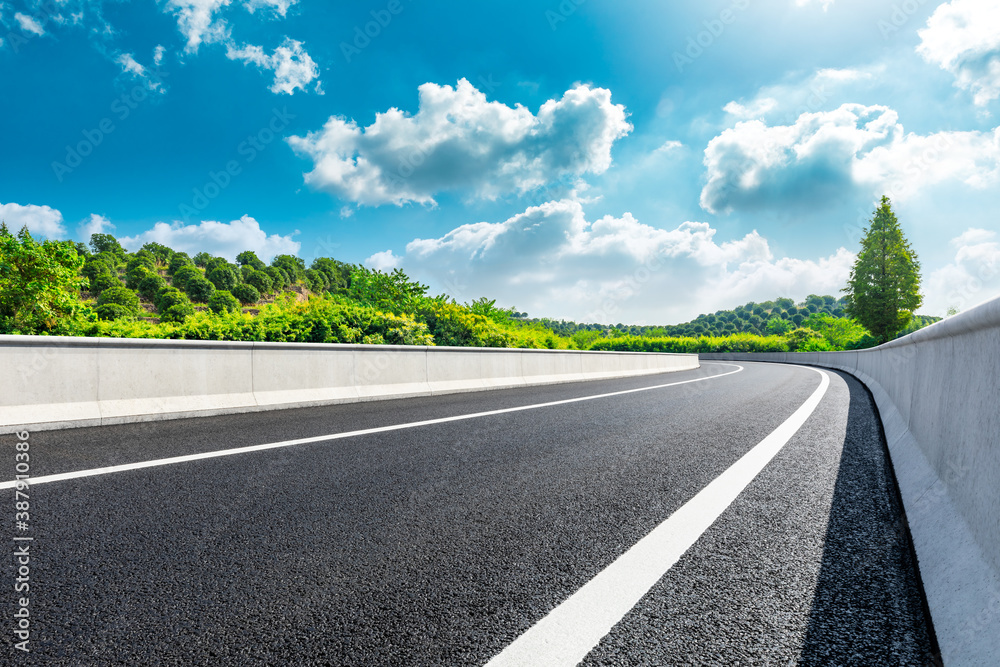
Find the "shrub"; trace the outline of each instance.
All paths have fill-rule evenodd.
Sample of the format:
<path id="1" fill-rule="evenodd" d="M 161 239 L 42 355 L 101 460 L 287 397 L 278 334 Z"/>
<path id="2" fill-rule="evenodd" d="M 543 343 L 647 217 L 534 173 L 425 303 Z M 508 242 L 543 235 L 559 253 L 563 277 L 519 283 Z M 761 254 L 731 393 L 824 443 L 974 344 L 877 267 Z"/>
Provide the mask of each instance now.
<path id="1" fill-rule="evenodd" d="M 137 289 L 139 284 L 146 278 L 157 274 L 144 265 L 140 265 L 131 269 L 126 275 L 125 284 L 130 289 Z"/>
<path id="2" fill-rule="evenodd" d="M 233 312 L 240 310 L 240 303 L 229 291 L 220 289 L 214 292 L 208 300 L 208 306 L 214 313 Z"/>
<path id="3" fill-rule="evenodd" d="M 136 268 L 142 266 L 146 268 L 151 272 L 156 272 L 156 267 L 155 258 L 149 251 L 141 250 L 131 257 L 126 265 L 126 272 L 131 272 Z"/>
<path id="4" fill-rule="evenodd" d="M 177 303 L 168 307 L 165 312 L 161 312 L 161 321 L 166 322 L 170 322 L 183 323 L 186 318 L 194 314 L 195 310 L 193 305 L 190 301 L 184 300 L 183 302 Z"/>
<path id="5" fill-rule="evenodd" d="M 95 296 L 100 295 L 104 290 L 115 287 L 122 287 L 122 282 L 118 277 L 109 273 L 103 273 L 90 280 L 90 293 Z"/>
<path id="6" fill-rule="evenodd" d="M 237 255 L 236 260 L 239 265 L 257 270 L 263 270 L 266 266 L 253 251 L 248 250 Z"/>
<path id="7" fill-rule="evenodd" d="M 232 295 L 238 299 L 243 304 L 252 304 L 257 303 L 260 299 L 260 293 L 255 287 L 249 284 L 237 284 L 231 291 Z"/>
<path id="8" fill-rule="evenodd" d="M 274 284 L 270 276 L 264 271 L 250 269 L 245 275 L 244 280 L 246 284 L 254 287 L 260 294 L 269 293 L 272 291 Z"/>
<path id="9" fill-rule="evenodd" d="M 172 286 L 182 289 L 186 289 L 189 281 L 196 278 L 202 278 L 203 274 L 198 268 L 193 265 L 187 265 L 180 267 L 172 277 Z"/>
<path id="10" fill-rule="evenodd" d="M 179 290 L 171 287 L 161 290 L 157 296 L 155 302 L 156 307 L 158 312 L 164 313 L 172 306 L 190 302 L 186 295 Z"/>
<path id="11" fill-rule="evenodd" d="M 137 290 L 141 296 L 150 301 L 154 301 L 161 290 L 167 286 L 166 280 L 158 275 L 151 274 L 144 278 L 139 284 Z"/>
<path id="12" fill-rule="evenodd" d="M 215 290 L 214 285 L 205 278 L 199 275 L 190 279 L 187 283 L 185 289 L 190 299 L 195 302 L 204 303 L 208 302 Z"/>
<path id="13" fill-rule="evenodd" d="M 101 320 L 110 321 L 128 319 L 133 319 L 135 312 L 125 306 L 115 303 L 107 303 L 97 306 L 96 311 L 97 317 Z"/>
<path id="14" fill-rule="evenodd" d="M 201 267 L 205 267 L 209 261 L 214 257 L 208 253 L 204 252 L 198 252 L 193 259 L 194 265 Z"/>
<path id="15" fill-rule="evenodd" d="M 168 275 L 174 276 L 178 270 L 185 266 L 194 266 L 193 262 L 187 254 L 182 252 L 179 252 L 174 254 L 170 261 L 167 271 Z"/>
<path id="16" fill-rule="evenodd" d="M 265 268 L 267 274 L 272 280 L 273 286 L 276 291 L 282 290 L 290 285 L 291 283 L 290 277 L 282 269 L 272 266 Z"/>
<path id="17" fill-rule="evenodd" d="M 98 306 L 109 304 L 116 304 L 124 307 L 134 312 L 139 310 L 140 302 L 138 295 L 132 290 L 121 286 L 109 288 L 103 291 L 97 301 Z"/>
<path id="18" fill-rule="evenodd" d="M 105 256 L 98 255 L 94 255 L 87 258 L 81 271 L 83 276 L 91 280 L 102 274 L 110 274 L 114 273 L 116 265 Z"/>
<path id="19" fill-rule="evenodd" d="M 214 285 L 216 289 L 230 291 L 237 283 L 237 279 L 235 273 L 227 266 L 216 266 L 208 270 L 207 275 L 207 279 Z"/>

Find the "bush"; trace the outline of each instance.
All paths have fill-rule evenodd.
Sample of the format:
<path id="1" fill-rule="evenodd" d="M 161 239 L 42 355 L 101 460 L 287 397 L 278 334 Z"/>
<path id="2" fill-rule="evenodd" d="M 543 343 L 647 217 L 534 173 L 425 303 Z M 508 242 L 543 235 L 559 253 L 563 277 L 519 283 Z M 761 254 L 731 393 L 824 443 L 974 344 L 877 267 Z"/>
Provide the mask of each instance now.
<path id="1" fill-rule="evenodd" d="M 150 301 L 154 301 L 161 290 L 167 286 L 166 280 L 158 275 L 150 274 L 138 284 L 138 291 L 141 296 Z"/>
<path id="2" fill-rule="evenodd" d="M 291 284 L 289 277 L 284 271 L 279 268 L 271 266 L 265 269 L 267 275 L 271 278 L 274 291 L 280 291 Z"/>
<path id="3" fill-rule="evenodd" d="M 182 252 L 179 252 L 174 254 L 170 261 L 167 271 L 168 275 L 172 276 L 175 275 L 178 270 L 185 266 L 194 266 L 193 262 L 187 254 Z"/>
<path id="4" fill-rule="evenodd" d="M 107 303 L 98 306 L 96 309 L 97 317 L 101 320 L 109 321 L 130 319 L 134 318 L 135 312 L 127 307 L 116 303 Z"/>
<path id="5" fill-rule="evenodd" d="M 144 265 L 140 265 L 131 269 L 126 275 L 125 285 L 130 289 L 137 289 L 140 283 L 149 276 L 158 275 L 153 271 L 152 271 Z"/>
<path id="6" fill-rule="evenodd" d="M 231 291 L 232 295 L 238 299 L 244 305 L 257 303 L 260 299 L 260 293 L 255 287 L 249 284 L 237 284 Z"/>
<path id="7" fill-rule="evenodd" d="M 260 294 L 269 293 L 272 291 L 274 284 L 270 276 L 264 271 L 249 269 L 245 275 L 245 283 L 255 288 Z"/>
<path id="8" fill-rule="evenodd" d="M 240 303 L 228 290 L 216 290 L 208 300 L 208 306 L 214 313 L 231 312 L 235 312 L 240 310 Z"/>
<path id="9" fill-rule="evenodd" d="M 126 265 L 126 272 L 130 272 L 141 266 L 146 268 L 151 272 L 156 272 L 156 265 L 154 256 L 147 251 L 141 250 L 131 257 Z"/>
<path id="10" fill-rule="evenodd" d="M 199 275 L 190 279 L 186 284 L 185 289 L 190 299 L 195 302 L 204 303 L 208 302 L 215 291 L 214 285 L 205 278 Z"/>
<path id="11" fill-rule="evenodd" d="M 203 274 L 198 268 L 193 265 L 187 265 L 180 267 L 172 277 L 172 285 L 180 289 L 186 289 L 189 281 L 196 278 L 202 278 Z"/>
<path id="12" fill-rule="evenodd" d="M 161 321 L 168 322 L 183 323 L 187 318 L 195 313 L 194 305 L 189 301 L 185 300 L 183 302 L 177 303 L 168 307 L 165 311 L 161 313 Z"/>
<path id="13" fill-rule="evenodd" d="M 99 255 L 95 255 L 87 258 L 81 271 L 82 275 L 88 279 L 93 280 L 98 276 L 102 274 L 113 274 L 115 271 L 116 264 L 107 257 Z"/>
<path id="14" fill-rule="evenodd" d="M 158 312 L 162 314 L 166 312 L 172 306 L 190 302 L 186 295 L 175 288 L 167 288 L 160 291 L 156 299 L 155 304 Z"/>
<path id="15" fill-rule="evenodd" d="M 208 271 L 207 275 L 207 279 L 214 285 L 216 289 L 230 291 L 237 283 L 237 279 L 235 273 L 227 266 L 215 266 Z"/>
<path id="16" fill-rule="evenodd" d="M 204 252 L 198 252 L 193 259 L 194 265 L 204 268 L 211 259 L 214 257 L 208 253 Z"/>
<path id="17" fill-rule="evenodd" d="M 236 260 L 239 265 L 257 270 L 261 270 L 266 267 L 265 263 L 259 259 L 257 255 L 252 251 L 247 250 L 237 255 Z"/>
<path id="18" fill-rule="evenodd" d="M 103 273 L 90 280 L 90 293 L 95 296 L 100 295 L 104 290 L 115 287 L 122 287 L 122 282 L 118 277 L 110 273 Z"/>
<path id="19" fill-rule="evenodd" d="M 138 311 L 140 306 L 140 301 L 138 295 L 132 290 L 121 286 L 109 288 L 103 291 L 97 301 L 98 306 L 109 304 L 116 304 L 124 307 L 133 312 Z"/>

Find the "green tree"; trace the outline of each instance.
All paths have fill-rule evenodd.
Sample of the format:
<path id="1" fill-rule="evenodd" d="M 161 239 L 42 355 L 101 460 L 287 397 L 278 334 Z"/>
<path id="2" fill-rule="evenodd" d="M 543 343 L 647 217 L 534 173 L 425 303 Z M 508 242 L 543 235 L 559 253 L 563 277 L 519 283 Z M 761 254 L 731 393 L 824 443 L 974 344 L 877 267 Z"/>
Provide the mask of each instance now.
<path id="1" fill-rule="evenodd" d="M 881 343 L 891 340 L 897 332 L 907 326 L 914 310 L 921 305 L 919 262 L 916 255 L 905 238 L 888 198 L 884 196 L 861 240 L 862 246 L 849 278 L 848 286 L 843 290 L 847 297 L 846 313 L 861 324 Z"/>
<path id="2" fill-rule="evenodd" d="M 266 267 L 265 263 L 261 260 L 259 258 L 253 251 L 248 250 L 242 252 L 237 255 L 236 260 L 237 264 L 241 266 L 249 266 L 254 269 L 261 270 Z"/>
<path id="3" fill-rule="evenodd" d="M 0 332 L 30 334 L 49 332 L 55 328 L 60 318 L 73 315 L 83 306 L 78 293 L 87 281 L 79 274 L 85 260 L 78 253 L 74 243 L 45 240 L 42 244 L 35 241 L 24 226 L 16 236 L 11 234 L 5 225 L 0 224 Z"/>
<path id="4" fill-rule="evenodd" d="M 231 312 L 238 312 L 240 309 L 240 302 L 229 291 L 220 289 L 215 291 L 208 300 L 207 305 L 214 313 Z"/>

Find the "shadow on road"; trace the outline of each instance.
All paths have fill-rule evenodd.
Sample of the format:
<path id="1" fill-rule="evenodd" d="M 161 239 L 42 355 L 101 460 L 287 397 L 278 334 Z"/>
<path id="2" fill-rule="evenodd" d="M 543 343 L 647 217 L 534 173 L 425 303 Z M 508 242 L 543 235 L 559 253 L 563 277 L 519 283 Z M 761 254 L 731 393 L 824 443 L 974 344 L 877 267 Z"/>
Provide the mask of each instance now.
<path id="1" fill-rule="evenodd" d="M 865 387 L 851 376 L 841 373 L 851 390 L 848 425 L 832 501 L 820 572 L 809 618 L 806 639 L 800 658 L 800 665 L 940 665 L 939 654 L 929 621 L 912 550 L 910 537 L 874 401 Z"/>

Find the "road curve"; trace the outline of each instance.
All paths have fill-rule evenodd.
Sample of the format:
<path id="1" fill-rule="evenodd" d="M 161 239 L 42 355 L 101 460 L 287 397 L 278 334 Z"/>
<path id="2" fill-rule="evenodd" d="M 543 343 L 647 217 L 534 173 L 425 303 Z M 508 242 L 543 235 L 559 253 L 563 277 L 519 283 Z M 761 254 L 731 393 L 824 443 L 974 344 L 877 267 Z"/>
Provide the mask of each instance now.
<path id="1" fill-rule="evenodd" d="M 699 370 L 627 379 L 31 434 L 33 479 L 116 466 L 121 469 L 31 485 L 31 654 L 8 648 L 16 665 L 209 664 L 463 665 L 488 663 L 691 502 L 797 412 L 818 389 L 822 377 L 813 369 L 782 365 L 705 363 Z M 932 664 L 935 648 L 874 408 L 866 390 L 851 377 L 826 370 L 830 383 L 808 418 L 686 550 L 587 652 L 582 664 Z M 7 582 L 15 579 L 14 560 L 7 559 Z M 145 468 L 136 464 L 188 457 Z M 258 449 L 219 456 L 238 447 Z M 14 594 L 3 600 L 13 614 Z"/>

